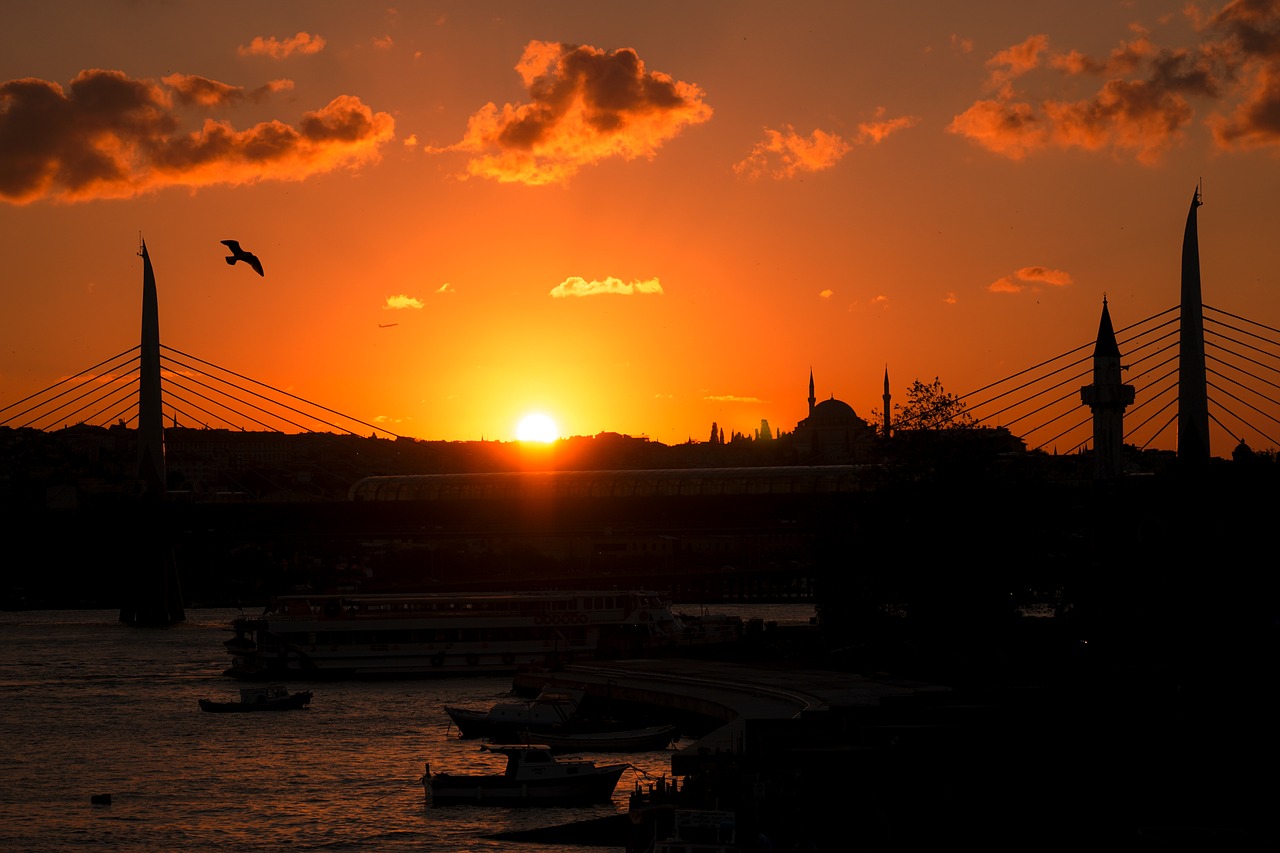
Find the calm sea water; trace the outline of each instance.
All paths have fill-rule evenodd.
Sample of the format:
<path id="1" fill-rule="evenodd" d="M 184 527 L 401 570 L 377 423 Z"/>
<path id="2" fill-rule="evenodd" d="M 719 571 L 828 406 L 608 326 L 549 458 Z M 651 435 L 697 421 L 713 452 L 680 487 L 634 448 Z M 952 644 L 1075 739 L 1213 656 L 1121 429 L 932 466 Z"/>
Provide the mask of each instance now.
<path id="1" fill-rule="evenodd" d="M 484 835 L 559 824 L 623 812 L 633 784 L 670 773 L 670 751 L 588 758 L 629 764 L 611 804 L 579 809 L 428 808 L 420 781 L 425 763 L 455 772 L 500 769 L 504 760 L 480 752 L 476 741 L 459 739 L 442 707 L 449 704 L 483 708 L 510 696 L 510 678 L 288 684 L 316 693 L 310 710 L 260 714 L 209 714 L 198 711 L 198 698 L 237 699 L 239 684 L 220 675 L 228 662 L 222 644 L 236 610 L 191 610 L 185 623 L 166 629 L 138 629 L 119 624 L 116 611 L 0 612 L 0 738 L 6 756 L 0 763 L 0 851 L 168 851 L 190 849 L 218 851 L 554 851 L 559 847 L 490 841 Z M 807 620 L 811 606 L 714 608 L 783 622 Z M 110 806 L 90 803 L 95 794 L 112 794 Z M 624 849 L 568 847 L 569 851 Z"/>

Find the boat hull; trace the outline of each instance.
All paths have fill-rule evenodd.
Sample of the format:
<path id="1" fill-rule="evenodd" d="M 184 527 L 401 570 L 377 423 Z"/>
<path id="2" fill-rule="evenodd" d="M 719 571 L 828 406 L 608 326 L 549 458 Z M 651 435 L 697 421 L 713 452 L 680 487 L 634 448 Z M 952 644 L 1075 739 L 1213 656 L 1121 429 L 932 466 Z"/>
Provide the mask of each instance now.
<path id="1" fill-rule="evenodd" d="M 237 713 L 297 710 L 306 710 L 313 697 L 312 691 L 303 691 L 284 698 L 274 700 L 257 702 L 218 702 L 206 699 L 197 700 L 201 711 L 213 713 Z"/>
<path id="2" fill-rule="evenodd" d="M 569 733 L 543 733 L 531 732 L 527 734 L 526 742 L 546 746 L 553 752 L 559 754 L 582 752 L 589 753 L 628 753 L 661 750 L 669 746 L 679 736 L 676 726 L 662 726 L 636 730 Z"/>
<path id="3" fill-rule="evenodd" d="M 426 784 L 428 798 L 433 806 L 463 805 L 519 807 L 526 806 L 570 806 L 608 803 L 627 765 L 608 765 L 580 775 L 560 778 L 519 780 L 500 775 L 490 776 L 454 776 L 447 774 L 435 774 Z"/>

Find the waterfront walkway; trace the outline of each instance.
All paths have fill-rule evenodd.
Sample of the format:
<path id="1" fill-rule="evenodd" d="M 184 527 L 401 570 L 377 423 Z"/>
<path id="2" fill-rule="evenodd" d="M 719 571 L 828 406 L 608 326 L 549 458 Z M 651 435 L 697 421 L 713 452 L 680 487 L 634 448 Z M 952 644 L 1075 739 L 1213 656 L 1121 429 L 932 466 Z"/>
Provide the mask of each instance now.
<path id="1" fill-rule="evenodd" d="M 858 674 L 695 659 L 642 659 L 593 664 L 574 664 L 552 671 L 517 674 L 513 685 L 518 692 L 533 693 L 552 683 L 584 690 L 589 697 L 612 702 L 646 706 L 721 721 L 720 725 L 680 752 L 720 751 L 740 752 L 742 733 L 748 721 L 790 720 L 812 712 L 878 707 L 886 700 L 899 701 L 927 695 L 950 693 L 948 688 L 916 682 L 874 680 Z"/>
<path id="2" fill-rule="evenodd" d="M 569 665 L 559 670 L 516 675 L 514 688 L 529 695 L 550 683 L 581 688 L 591 698 L 698 716 L 701 737 L 672 753 L 672 776 L 688 777 L 728 767 L 744 779 L 786 779 L 786 785 L 773 785 L 770 806 L 758 810 L 762 820 L 792 813 L 801 819 L 774 825 L 775 833 L 794 823 L 831 838 L 841 838 L 853 818 L 870 850 L 949 844 L 961 839 L 1017 845 L 1032 837 L 1075 850 L 1115 843 L 1161 846 L 1171 839 L 1204 841 L 1204 847 L 1248 849 L 1261 838 L 1275 838 L 1275 827 L 1258 823 L 1269 810 L 1255 775 L 1240 772 L 1244 760 L 1264 774 L 1277 744 L 1252 692 L 1230 699 L 1210 691 L 1168 691 L 1122 668 L 1077 673 L 1054 684 L 1036 685 L 1020 680 L 957 688 L 778 664 L 661 659 Z"/>

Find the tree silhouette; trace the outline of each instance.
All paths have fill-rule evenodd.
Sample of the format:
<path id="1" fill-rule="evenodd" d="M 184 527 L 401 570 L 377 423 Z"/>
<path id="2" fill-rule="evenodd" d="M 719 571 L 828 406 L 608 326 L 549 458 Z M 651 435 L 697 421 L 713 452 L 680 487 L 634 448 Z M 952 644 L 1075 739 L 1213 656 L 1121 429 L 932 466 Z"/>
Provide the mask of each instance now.
<path id="1" fill-rule="evenodd" d="M 890 430 L 932 430 L 974 428 L 978 423 L 966 410 L 966 404 L 957 396 L 946 391 L 939 380 L 936 376 L 932 383 L 926 383 L 916 378 L 908 389 L 906 403 L 893 404 Z M 883 423 L 883 411 L 872 409 L 872 421 L 879 425 Z"/>

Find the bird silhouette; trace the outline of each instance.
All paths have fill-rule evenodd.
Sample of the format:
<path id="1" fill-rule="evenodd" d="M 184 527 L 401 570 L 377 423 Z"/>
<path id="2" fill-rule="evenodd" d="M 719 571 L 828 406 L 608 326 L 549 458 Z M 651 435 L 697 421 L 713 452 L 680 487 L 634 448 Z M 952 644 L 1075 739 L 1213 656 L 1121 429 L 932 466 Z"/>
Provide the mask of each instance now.
<path id="1" fill-rule="evenodd" d="M 258 257 L 252 253 L 246 251 L 241 248 L 239 242 L 235 240 L 222 240 L 221 242 L 228 247 L 233 254 L 225 258 L 228 265 L 233 265 L 238 261 L 244 261 L 257 272 L 260 276 L 264 276 L 263 267 Z"/>

